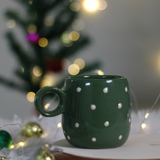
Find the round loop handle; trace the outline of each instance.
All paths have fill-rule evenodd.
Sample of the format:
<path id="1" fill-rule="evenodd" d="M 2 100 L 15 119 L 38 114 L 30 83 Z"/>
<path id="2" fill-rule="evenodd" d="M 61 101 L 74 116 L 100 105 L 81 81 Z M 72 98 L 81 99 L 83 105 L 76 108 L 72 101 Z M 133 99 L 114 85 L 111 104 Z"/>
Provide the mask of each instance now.
<path id="1" fill-rule="evenodd" d="M 67 94 L 65 92 L 58 88 L 51 86 L 47 86 L 42 88 L 36 93 L 34 103 L 35 103 L 35 107 L 38 112 L 44 116 L 48 117 L 52 117 L 60 114 L 64 112 L 65 112 L 66 104 L 66 100 Z M 60 100 L 59 104 L 55 110 L 49 111 L 44 110 L 44 109 L 41 104 L 42 97 L 46 94 L 48 93 L 46 92 L 51 92 L 55 93 L 59 96 Z"/>

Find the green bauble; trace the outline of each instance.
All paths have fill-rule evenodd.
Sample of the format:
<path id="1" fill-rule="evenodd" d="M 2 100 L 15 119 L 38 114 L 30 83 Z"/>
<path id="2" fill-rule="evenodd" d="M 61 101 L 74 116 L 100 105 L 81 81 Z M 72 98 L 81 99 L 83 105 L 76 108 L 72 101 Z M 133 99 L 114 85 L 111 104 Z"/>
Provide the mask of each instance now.
<path id="1" fill-rule="evenodd" d="M 8 132 L 4 130 L 0 130 L 0 149 L 5 148 L 3 147 L 7 148 L 11 148 L 10 147 L 12 144 L 12 140 L 11 136 Z"/>

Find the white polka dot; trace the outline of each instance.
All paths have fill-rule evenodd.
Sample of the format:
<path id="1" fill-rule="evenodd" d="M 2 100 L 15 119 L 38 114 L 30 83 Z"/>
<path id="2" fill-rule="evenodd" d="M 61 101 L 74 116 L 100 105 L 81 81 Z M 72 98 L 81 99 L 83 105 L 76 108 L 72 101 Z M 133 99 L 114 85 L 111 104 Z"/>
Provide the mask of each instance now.
<path id="1" fill-rule="evenodd" d="M 119 135 L 119 140 L 123 139 L 122 138 L 122 135 Z"/>
<path id="2" fill-rule="evenodd" d="M 91 104 L 91 110 L 95 110 L 96 109 L 96 105 L 95 104 Z"/>
<path id="3" fill-rule="evenodd" d="M 112 80 L 108 80 L 105 82 L 109 83 L 112 83 Z"/>
<path id="4" fill-rule="evenodd" d="M 121 109 L 122 107 L 122 103 L 118 103 L 118 108 Z"/>
<path id="5" fill-rule="evenodd" d="M 92 139 L 92 142 L 96 142 L 96 138 L 94 136 Z"/>
<path id="6" fill-rule="evenodd" d="M 77 92 L 81 92 L 81 88 L 79 87 L 77 87 Z"/>
<path id="7" fill-rule="evenodd" d="M 79 127 L 79 123 L 75 123 L 75 127 L 78 128 Z"/>
<path id="8" fill-rule="evenodd" d="M 70 140 L 70 136 L 67 136 L 67 139 Z"/>
<path id="9" fill-rule="evenodd" d="M 125 86 L 125 92 L 129 91 L 128 90 L 127 86 L 126 88 Z"/>
<path id="10" fill-rule="evenodd" d="M 109 121 L 106 121 L 104 124 L 105 127 L 108 127 L 109 125 Z"/>
<path id="11" fill-rule="evenodd" d="M 107 93 L 108 91 L 108 87 L 105 87 L 103 90 L 104 93 Z"/>
<path id="12" fill-rule="evenodd" d="M 129 118 L 129 124 L 131 122 L 131 118 Z"/>

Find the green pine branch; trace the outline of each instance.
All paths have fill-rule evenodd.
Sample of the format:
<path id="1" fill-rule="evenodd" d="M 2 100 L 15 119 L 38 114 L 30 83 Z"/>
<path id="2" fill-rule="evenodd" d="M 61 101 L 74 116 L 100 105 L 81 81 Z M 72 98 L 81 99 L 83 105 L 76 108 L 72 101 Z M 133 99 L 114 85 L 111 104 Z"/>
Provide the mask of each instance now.
<path id="1" fill-rule="evenodd" d="M 12 81 L 14 80 L 10 80 L 0 76 L 0 83 L 10 88 L 23 92 L 27 92 L 28 90 L 28 88 L 26 84 L 25 86 L 23 85 L 18 84 L 15 82 Z"/>
<path id="2" fill-rule="evenodd" d="M 61 36 L 61 34 L 67 30 L 75 18 L 76 18 L 77 14 L 77 13 L 72 11 L 72 9 L 71 11 L 68 5 L 67 7 L 62 10 L 57 16 L 55 20 L 54 24 L 47 33 L 48 34 L 43 35 L 48 39 L 51 39 L 56 38 Z"/>
<path id="3" fill-rule="evenodd" d="M 56 7 L 61 4 L 64 4 L 62 3 L 66 0 L 57 0 L 53 1 L 41 0 L 33 0 L 29 7 L 30 7 L 31 10 L 36 10 L 38 12 L 42 12 L 40 13 L 45 14 L 51 10 L 52 10 Z"/>
<path id="4" fill-rule="evenodd" d="M 79 50 L 83 47 L 84 47 L 90 43 L 90 39 L 88 37 L 80 35 L 80 37 L 77 41 L 73 42 L 72 46 L 70 47 L 66 47 L 64 46 L 60 48 L 54 56 L 57 58 L 64 58 L 72 56 L 74 54 L 78 53 L 78 49 Z"/>
<path id="5" fill-rule="evenodd" d="M 33 63 L 33 59 L 29 57 L 29 56 L 25 50 L 24 52 L 24 49 L 20 46 L 24 46 L 19 42 L 18 43 L 14 35 L 12 35 L 14 34 L 10 32 L 6 32 L 6 37 L 8 40 L 10 47 L 13 51 L 14 55 L 17 57 L 20 62 L 22 66 L 23 67 L 27 68 Z"/>
<path id="6" fill-rule="evenodd" d="M 18 3 L 22 3 L 21 4 L 26 6 L 27 5 L 29 4 L 29 0 L 14 0 L 18 2 Z"/>
<path id="7" fill-rule="evenodd" d="M 24 28 L 26 28 L 27 24 L 27 22 L 23 19 L 20 17 L 20 14 L 14 11 L 10 10 L 9 10 L 5 12 L 5 16 L 11 19 L 14 19 L 16 22 L 17 23 L 23 27 Z"/>

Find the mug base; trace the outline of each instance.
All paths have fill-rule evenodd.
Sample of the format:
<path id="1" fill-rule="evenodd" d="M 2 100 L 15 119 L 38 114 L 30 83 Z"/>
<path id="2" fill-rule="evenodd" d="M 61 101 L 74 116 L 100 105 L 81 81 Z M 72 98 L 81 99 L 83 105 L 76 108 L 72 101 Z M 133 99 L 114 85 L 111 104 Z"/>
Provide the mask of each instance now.
<path id="1" fill-rule="evenodd" d="M 100 133 L 98 136 L 98 134 L 91 138 L 90 136 L 78 137 L 72 137 L 66 136 L 66 140 L 72 145 L 79 148 L 94 149 L 101 149 L 112 148 L 116 148 L 122 146 L 127 140 L 129 136 L 129 133 L 130 129 L 125 129 L 127 130 L 123 130 L 123 135 L 120 135 L 116 132 L 112 134 L 108 135 L 110 134 L 102 135 L 102 132 L 100 137 Z"/>

